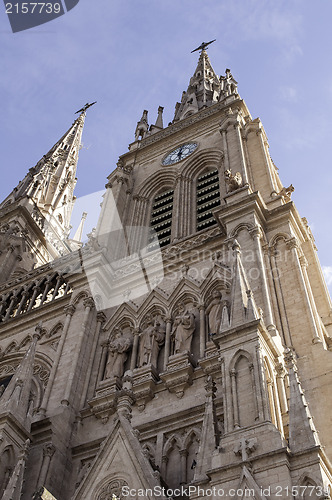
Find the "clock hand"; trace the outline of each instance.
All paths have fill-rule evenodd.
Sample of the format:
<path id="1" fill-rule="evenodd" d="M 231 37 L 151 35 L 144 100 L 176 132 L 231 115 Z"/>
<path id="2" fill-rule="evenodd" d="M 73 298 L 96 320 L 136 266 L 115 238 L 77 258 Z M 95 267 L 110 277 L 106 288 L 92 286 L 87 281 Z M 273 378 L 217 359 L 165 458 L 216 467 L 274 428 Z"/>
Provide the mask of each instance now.
<path id="1" fill-rule="evenodd" d="M 181 145 L 179 152 L 177 154 L 178 158 L 180 158 L 182 154 L 182 151 L 183 147 Z"/>

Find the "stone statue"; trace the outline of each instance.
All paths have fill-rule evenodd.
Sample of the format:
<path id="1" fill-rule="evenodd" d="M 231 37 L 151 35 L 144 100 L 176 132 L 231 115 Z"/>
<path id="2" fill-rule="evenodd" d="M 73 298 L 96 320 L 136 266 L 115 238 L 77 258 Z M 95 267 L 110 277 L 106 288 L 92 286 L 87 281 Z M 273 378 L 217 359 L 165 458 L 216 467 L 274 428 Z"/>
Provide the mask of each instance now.
<path id="1" fill-rule="evenodd" d="M 237 172 L 233 175 L 230 169 L 227 169 L 224 174 L 228 193 L 232 192 L 242 187 L 242 177 L 240 173 L 241 172 Z"/>
<path id="2" fill-rule="evenodd" d="M 157 368 L 157 360 L 160 348 L 164 342 L 165 338 L 165 327 L 161 323 L 158 318 L 152 318 L 151 315 L 148 319 L 146 328 L 142 332 L 140 336 L 139 357 L 139 367 L 150 364 Z"/>
<path id="3" fill-rule="evenodd" d="M 175 319 L 173 326 L 171 335 L 174 340 L 175 344 L 174 353 L 185 352 L 190 352 L 192 339 L 195 328 L 195 317 L 193 313 L 188 311 L 182 302 L 179 307 L 179 312 Z"/>
<path id="4" fill-rule="evenodd" d="M 226 76 L 221 76 L 220 79 L 221 89 L 224 95 L 227 96 L 238 93 L 237 92 L 237 82 L 234 78 L 230 70 L 231 69 L 226 69 Z"/>
<path id="5" fill-rule="evenodd" d="M 292 184 L 291 185 L 287 187 L 283 187 L 277 194 L 280 196 L 284 197 L 287 200 L 285 201 L 290 201 L 291 197 L 291 195 L 294 191 L 295 189 Z"/>
<path id="6" fill-rule="evenodd" d="M 132 337 L 124 334 L 120 328 L 116 327 L 114 331 L 116 332 L 113 336 L 108 348 L 108 357 L 105 372 L 105 379 L 112 377 L 122 377 L 124 369 L 124 365 L 127 359 L 128 355 L 127 353 L 131 347 L 133 342 Z"/>
<path id="7" fill-rule="evenodd" d="M 212 299 L 207 308 L 206 309 L 206 313 L 208 316 L 209 334 L 215 334 L 218 332 L 221 320 L 222 315 L 223 305 L 221 300 L 223 296 L 219 290 L 214 290 L 212 294 Z"/>

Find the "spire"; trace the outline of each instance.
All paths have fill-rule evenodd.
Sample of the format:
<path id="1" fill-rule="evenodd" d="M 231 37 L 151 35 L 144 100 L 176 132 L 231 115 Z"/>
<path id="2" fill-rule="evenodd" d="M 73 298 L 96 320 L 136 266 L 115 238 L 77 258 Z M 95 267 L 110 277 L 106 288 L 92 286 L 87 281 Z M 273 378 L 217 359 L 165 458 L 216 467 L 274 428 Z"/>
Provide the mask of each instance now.
<path id="1" fill-rule="evenodd" d="M 40 337 L 41 327 L 40 323 L 35 329 L 32 342 L 29 348 L 16 371 L 5 390 L 0 401 L 0 413 L 11 413 L 30 433 L 31 416 L 30 412 L 31 400 L 31 390 L 35 355 L 37 342 Z"/>
<path id="2" fill-rule="evenodd" d="M 77 229 L 73 238 L 74 241 L 77 242 L 81 243 L 82 241 L 83 230 L 85 221 L 87 217 L 87 212 L 83 212 L 82 215 L 80 223 Z"/>
<path id="3" fill-rule="evenodd" d="M 25 467 L 29 449 L 30 444 L 30 440 L 28 438 L 25 443 L 20 452 L 19 457 L 10 479 L 1 499 L 4 500 L 19 500 L 21 497 L 21 492 L 23 484 L 23 480 Z"/>
<path id="4" fill-rule="evenodd" d="M 73 123 L 69 129 L 41 159 L 35 166 L 31 168 L 25 177 L 11 193 L 0 205 L 1 210 L 5 205 L 26 199 L 30 200 L 30 209 L 40 220 L 47 221 L 48 225 L 52 226 L 53 232 L 62 240 L 68 235 L 70 228 L 70 221 L 73 204 L 75 198 L 73 194 L 74 188 L 76 184 L 76 171 L 79 151 L 81 147 L 81 139 L 85 118 L 85 111 L 83 110 L 79 116 Z"/>
<path id="5" fill-rule="evenodd" d="M 231 95 L 237 96 L 237 83 L 234 79 L 229 69 L 226 69 L 226 76 L 218 77 L 211 64 L 207 53 L 205 49 L 208 44 L 213 42 L 204 43 L 194 51 L 201 49 L 200 55 L 196 69 L 189 83 L 188 90 L 183 92 L 181 102 L 176 104 L 174 121 L 180 120 L 220 101 Z"/>
<path id="6" fill-rule="evenodd" d="M 289 349 L 287 349 L 284 354 L 285 362 L 288 370 L 290 391 L 289 398 L 289 445 L 290 449 L 293 453 L 305 450 L 320 444 L 318 437 L 301 385 L 297 372 L 297 368 L 294 353 Z"/>
<path id="7" fill-rule="evenodd" d="M 197 463 L 195 469 L 195 481 L 208 478 L 204 471 L 211 469 L 211 460 L 213 452 L 218 448 L 219 442 L 219 433 L 214 399 L 215 401 L 216 385 L 210 374 L 205 385 L 206 393 L 206 399 L 200 444 L 197 455 Z"/>

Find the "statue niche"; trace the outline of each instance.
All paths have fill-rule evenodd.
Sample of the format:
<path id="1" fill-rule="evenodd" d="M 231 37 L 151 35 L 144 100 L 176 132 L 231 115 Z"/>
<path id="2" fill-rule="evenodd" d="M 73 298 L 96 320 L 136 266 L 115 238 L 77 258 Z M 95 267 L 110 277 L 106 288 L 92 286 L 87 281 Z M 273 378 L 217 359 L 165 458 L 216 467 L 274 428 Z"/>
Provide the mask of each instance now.
<path id="1" fill-rule="evenodd" d="M 209 335 L 213 335 L 218 333 L 224 328 L 229 326 L 229 303 L 227 300 L 223 300 L 221 292 L 218 290 L 214 290 L 211 296 L 211 300 L 206 309 L 206 313 L 208 317 L 208 322 L 209 332 L 208 330 Z"/>
<path id="2" fill-rule="evenodd" d="M 180 303 L 178 309 L 178 313 L 175 319 L 172 330 L 171 337 L 174 342 L 174 354 L 182 352 L 190 352 L 193 336 L 195 329 L 195 317 L 192 311 L 188 309 L 188 306 L 185 306 L 184 303 Z"/>
<path id="3" fill-rule="evenodd" d="M 110 340 L 108 348 L 108 356 L 105 371 L 104 380 L 113 377 L 122 377 L 124 370 L 125 363 L 128 357 L 128 353 L 132 346 L 133 342 L 133 336 L 130 329 L 127 331 L 123 331 L 120 327 L 115 327 Z"/>
<path id="4" fill-rule="evenodd" d="M 142 331 L 140 335 L 139 353 L 138 360 L 138 366 L 141 367 L 147 365 L 151 365 L 155 368 L 157 368 L 157 364 L 159 352 L 165 340 L 165 336 L 166 330 L 164 321 L 158 316 L 152 317 L 150 314 L 147 318 L 145 327 Z"/>

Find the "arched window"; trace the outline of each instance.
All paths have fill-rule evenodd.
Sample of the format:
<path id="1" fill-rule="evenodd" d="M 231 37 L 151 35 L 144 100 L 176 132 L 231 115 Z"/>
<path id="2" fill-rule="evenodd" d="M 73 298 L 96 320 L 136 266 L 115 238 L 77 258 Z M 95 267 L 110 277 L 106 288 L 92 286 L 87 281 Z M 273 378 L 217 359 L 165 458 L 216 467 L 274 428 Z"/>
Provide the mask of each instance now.
<path id="1" fill-rule="evenodd" d="M 157 235 L 160 247 L 168 245 L 171 240 L 171 230 L 173 206 L 174 190 L 167 190 L 159 194 L 154 198 L 151 215 L 150 226 L 155 232 L 151 234 L 149 244 L 149 249 L 152 250 L 157 247 L 157 243 L 155 239 L 155 234 Z"/>
<path id="2" fill-rule="evenodd" d="M 213 209 L 220 205 L 220 192 L 218 171 L 216 168 L 205 173 L 198 177 L 196 188 L 197 210 L 197 219 L 196 230 L 198 231 L 216 224 L 216 221 L 212 213 Z"/>

